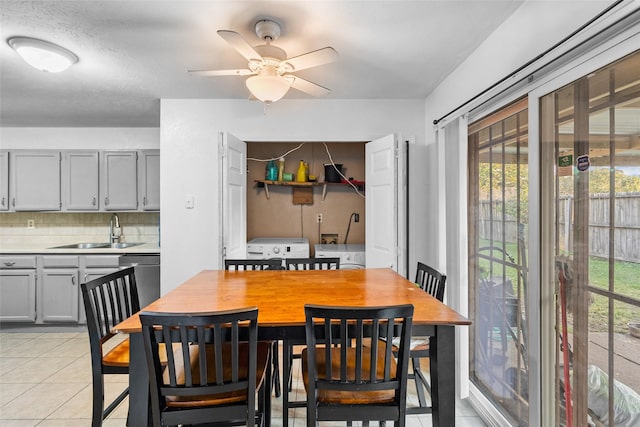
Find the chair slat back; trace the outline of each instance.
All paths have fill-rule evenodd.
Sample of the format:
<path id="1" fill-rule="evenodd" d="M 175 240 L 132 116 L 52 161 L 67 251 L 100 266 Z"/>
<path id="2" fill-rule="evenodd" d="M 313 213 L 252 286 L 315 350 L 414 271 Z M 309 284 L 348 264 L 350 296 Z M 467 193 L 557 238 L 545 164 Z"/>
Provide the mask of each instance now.
<path id="1" fill-rule="evenodd" d="M 242 395 L 245 403 L 249 409 L 255 407 L 257 348 L 257 324 L 258 308 L 249 308 L 220 312 L 198 313 L 175 313 L 141 312 L 140 318 L 152 392 L 152 408 L 161 411 L 167 406 L 167 401 L 176 398 L 191 398 L 227 394 Z M 167 365 L 161 365 L 160 343 L 165 343 L 164 348 L 173 350 L 167 352 Z"/>
<path id="2" fill-rule="evenodd" d="M 113 335 L 113 327 L 140 310 L 134 267 L 131 267 L 103 276 L 82 284 L 81 287 L 90 337 L 96 337 L 101 343 Z"/>
<path id="3" fill-rule="evenodd" d="M 340 269 L 340 257 L 324 257 L 322 258 L 285 258 L 285 270 L 335 270 Z"/>
<path id="4" fill-rule="evenodd" d="M 225 270 L 235 271 L 252 270 L 282 270 L 282 260 L 277 258 L 272 259 L 225 259 L 224 262 Z"/>
<path id="5" fill-rule="evenodd" d="M 418 261 L 417 267 L 415 283 L 419 285 L 421 289 L 428 293 L 442 302 L 444 298 L 445 285 L 447 276 L 442 274 L 433 268 Z"/>
<path id="6" fill-rule="evenodd" d="M 309 385 L 308 395 L 312 397 L 316 389 L 357 392 L 365 392 L 385 390 L 396 390 L 396 403 L 404 402 L 406 394 L 406 381 L 413 312 L 413 305 L 406 305 L 386 307 L 336 307 L 312 305 L 305 305 Z M 320 375 L 316 367 L 317 359 L 317 343 L 339 342 L 338 349 L 330 344 L 321 348 L 325 358 L 324 374 Z M 395 337 L 399 339 L 398 357 L 396 361 L 391 345 L 385 345 Z"/>

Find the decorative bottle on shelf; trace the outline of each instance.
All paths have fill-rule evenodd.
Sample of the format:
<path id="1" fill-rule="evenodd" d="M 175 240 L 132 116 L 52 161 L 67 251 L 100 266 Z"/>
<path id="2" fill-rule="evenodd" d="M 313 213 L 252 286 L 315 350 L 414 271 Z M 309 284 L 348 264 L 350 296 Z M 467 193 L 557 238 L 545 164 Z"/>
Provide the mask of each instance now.
<path id="1" fill-rule="evenodd" d="M 308 162 L 304 162 L 305 172 L 305 182 L 308 182 L 309 180 L 309 164 Z"/>
<path id="2" fill-rule="evenodd" d="M 282 157 L 279 159 L 278 168 L 278 181 L 282 182 L 283 181 L 283 177 L 285 165 L 285 161 L 284 157 Z"/>
<path id="3" fill-rule="evenodd" d="M 296 181 L 299 182 L 306 182 L 306 170 L 305 165 L 303 160 L 300 160 L 298 170 L 297 168 Z"/>

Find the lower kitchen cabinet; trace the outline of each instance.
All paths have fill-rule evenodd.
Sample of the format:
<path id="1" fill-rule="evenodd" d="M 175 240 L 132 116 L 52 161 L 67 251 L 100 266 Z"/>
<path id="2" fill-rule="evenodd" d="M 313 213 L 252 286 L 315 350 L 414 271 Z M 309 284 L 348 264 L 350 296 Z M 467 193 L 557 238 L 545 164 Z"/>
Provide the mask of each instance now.
<path id="1" fill-rule="evenodd" d="M 81 290 L 81 284 L 117 271 L 126 266 L 120 262 L 121 254 L 44 254 L 12 255 L 0 255 L 0 323 L 12 323 L 46 325 L 68 325 L 87 324 Z M 159 255 L 147 257 L 156 261 L 153 265 L 147 265 L 141 258 L 135 257 L 135 265 L 141 264 L 135 274 L 140 274 L 139 291 L 141 301 L 145 301 L 145 305 L 159 297 L 159 273 L 149 277 L 149 272 L 159 268 Z M 154 289 L 147 289 L 140 284 L 150 277 Z"/>
<path id="2" fill-rule="evenodd" d="M 42 270 L 38 302 L 38 323 L 77 323 L 79 319 L 79 303 L 80 299 L 79 278 L 80 257 L 71 255 L 44 255 L 42 259 Z"/>
<path id="3" fill-rule="evenodd" d="M 119 270 L 119 261 L 120 255 L 86 255 L 82 257 L 81 283 L 85 283 L 95 279 Z M 81 290 L 80 291 L 80 306 L 79 323 L 86 324 L 86 316 L 84 308 L 84 304 L 82 299 Z"/>
<path id="4" fill-rule="evenodd" d="M 73 323 L 78 322 L 79 307 L 78 282 L 78 269 L 51 269 L 49 270 L 44 270 L 42 275 L 41 302 L 42 307 L 40 311 L 39 322 L 47 323 L 52 322 L 69 322 Z"/>
<path id="5" fill-rule="evenodd" d="M 36 256 L 0 256 L 0 322 L 9 322 L 32 323 L 36 320 Z"/>
<path id="6" fill-rule="evenodd" d="M 35 308 L 36 280 L 36 270 L 2 270 L 0 273 L 0 322 L 26 322 L 30 323 L 35 322 L 36 313 Z"/>

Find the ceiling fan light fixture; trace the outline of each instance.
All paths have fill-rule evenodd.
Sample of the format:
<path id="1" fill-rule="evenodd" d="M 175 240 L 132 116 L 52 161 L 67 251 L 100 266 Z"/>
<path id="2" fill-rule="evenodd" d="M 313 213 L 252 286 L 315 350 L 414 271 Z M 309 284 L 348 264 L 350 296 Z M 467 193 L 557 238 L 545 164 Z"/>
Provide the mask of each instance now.
<path id="1" fill-rule="evenodd" d="M 256 98 L 265 103 L 270 103 L 278 101 L 286 94 L 290 87 L 290 81 L 284 77 L 269 75 L 256 75 L 246 79 L 246 85 L 249 90 Z"/>
<path id="2" fill-rule="evenodd" d="M 61 72 L 78 62 L 78 57 L 72 52 L 60 46 L 43 40 L 26 37 L 11 37 L 6 42 L 30 65 L 39 70 L 47 72 Z"/>

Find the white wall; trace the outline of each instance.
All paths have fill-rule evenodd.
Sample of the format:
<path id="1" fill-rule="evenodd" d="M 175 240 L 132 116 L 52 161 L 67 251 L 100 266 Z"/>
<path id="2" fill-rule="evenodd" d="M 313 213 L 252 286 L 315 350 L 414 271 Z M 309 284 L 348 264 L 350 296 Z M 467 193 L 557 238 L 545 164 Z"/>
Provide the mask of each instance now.
<path id="1" fill-rule="evenodd" d="M 447 215 L 445 209 L 444 199 L 450 196 L 458 198 L 445 192 L 444 178 L 446 171 L 458 170 L 462 179 L 466 179 L 466 170 L 460 170 L 456 159 L 445 159 L 444 147 L 436 147 L 436 129 L 433 122 L 480 93 L 545 51 L 580 27 L 607 7 L 612 2 L 599 0 L 573 1 L 546 1 L 528 0 L 508 19 L 499 27 L 457 68 L 425 99 L 426 142 L 425 147 L 427 163 L 424 182 L 435 183 L 427 190 L 426 197 L 438 201 L 439 210 L 432 209 L 427 211 L 425 221 L 428 225 L 427 232 L 436 242 L 426 247 L 425 262 L 437 266 L 446 272 L 447 261 L 443 255 L 446 251 L 447 240 L 444 233 Z M 467 111 L 473 106 L 478 106 L 477 102 L 460 110 L 457 115 Z M 455 113 L 448 120 L 455 118 Z"/>
<path id="2" fill-rule="evenodd" d="M 52 149 L 56 150 L 63 149 L 155 149 L 160 147 L 159 138 L 159 128 L 100 128 L 96 127 L 78 128 L 21 127 L 1 127 L 0 132 L 0 149 Z"/>
<path id="3" fill-rule="evenodd" d="M 246 141 L 367 141 L 395 132 L 405 137 L 415 136 L 416 146 L 424 146 L 424 100 L 282 100 L 271 106 L 265 115 L 261 103 L 243 100 L 166 100 L 161 101 L 161 201 L 162 293 L 164 294 L 204 268 L 218 268 L 219 229 L 218 172 L 218 132 L 228 132 Z M 421 212 L 425 210 L 415 205 L 410 216 L 413 241 L 411 264 L 422 250 L 415 236 L 422 236 L 424 228 Z M 412 185 L 414 195 L 411 199 L 423 198 L 425 183 Z M 194 195 L 194 209 L 184 209 L 185 194 Z M 413 156 L 411 170 L 421 167 L 424 162 Z"/>

